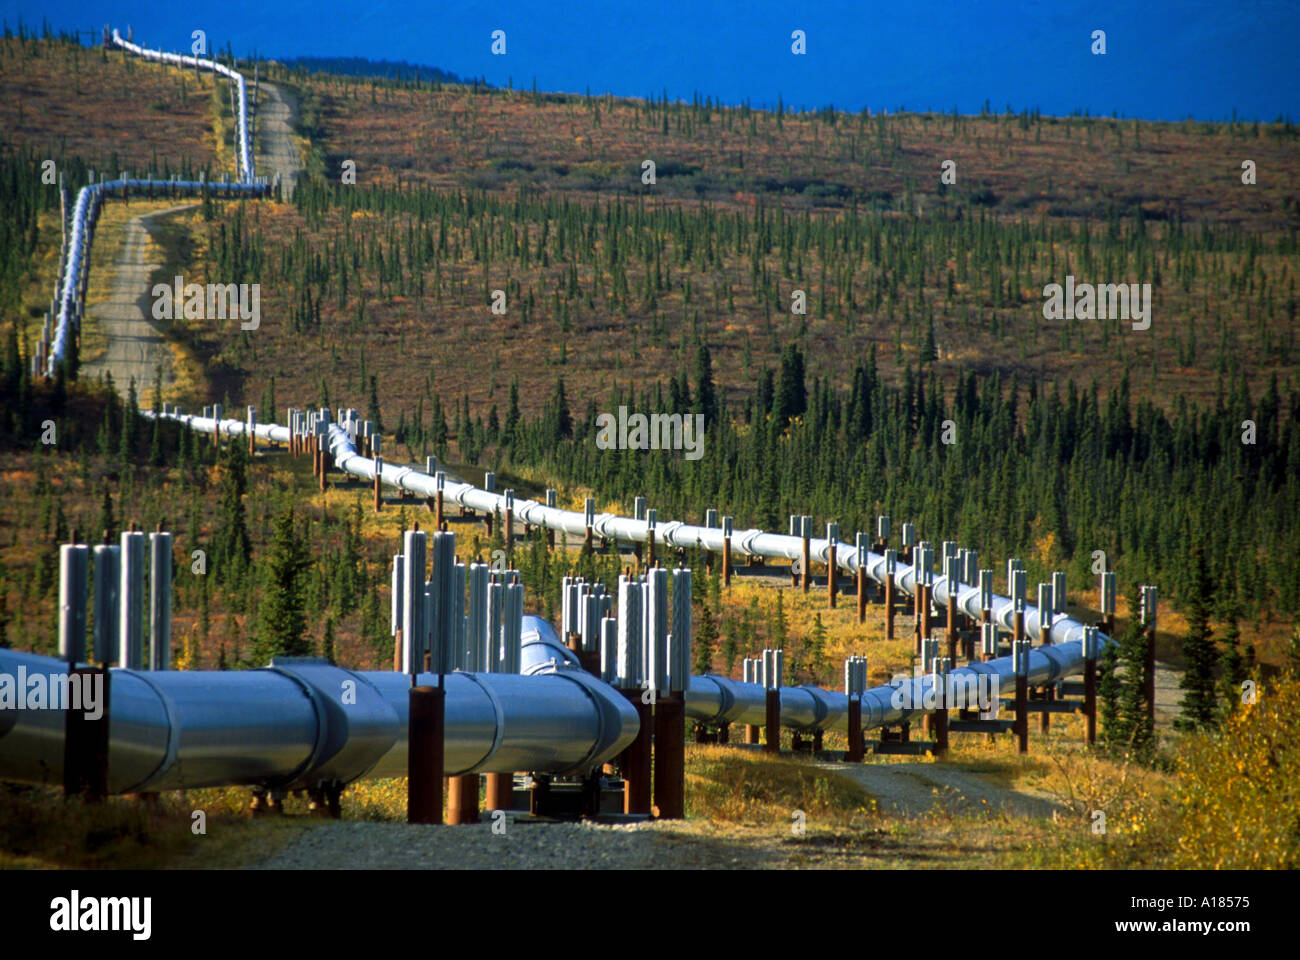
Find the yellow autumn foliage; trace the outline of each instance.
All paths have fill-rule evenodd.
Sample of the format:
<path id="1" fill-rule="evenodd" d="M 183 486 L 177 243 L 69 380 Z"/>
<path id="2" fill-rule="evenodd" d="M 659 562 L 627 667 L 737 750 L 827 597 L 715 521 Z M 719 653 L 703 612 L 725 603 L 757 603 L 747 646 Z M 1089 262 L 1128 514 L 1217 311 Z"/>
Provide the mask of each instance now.
<path id="1" fill-rule="evenodd" d="M 1219 734 L 1194 737 L 1187 743 L 1178 760 L 1174 801 L 1178 810 L 1177 832 L 1171 851 L 1172 867 L 1229 869 L 1293 869 L 1300 865 L 1300 745 L 1295 736 L 1300 727 L 1300 677 L 1292 674 L 1260 690 L 1256 702 L 1240 706 Z"/>

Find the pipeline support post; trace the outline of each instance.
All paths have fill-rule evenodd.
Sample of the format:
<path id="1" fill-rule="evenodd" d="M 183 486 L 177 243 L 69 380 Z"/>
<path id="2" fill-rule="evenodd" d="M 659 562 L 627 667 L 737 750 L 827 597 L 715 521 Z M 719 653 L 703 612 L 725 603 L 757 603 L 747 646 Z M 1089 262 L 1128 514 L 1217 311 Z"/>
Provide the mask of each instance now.
<path id="1" fill-rule="evenodd" d="M 922 640 L 932 638 L 931 599 L 931 587 L 928 583 L 918 587 L 918 600 L 920 612 L 920 631 L 917 637 L 918 654 L 920 652 Z"/>
<path id="2" fill-rule="evenodd" d="M 770 688 L 765 691 L 765 752 L 776 754 L 780 749 L 780 695 L 779 690 Z"/>
<path id="3" fill-rule="evenodd" d="M 949 709 L 947 675 L 952 663 L 951 659 L 945 658 L 936 662 L 934 672 L 934 682 L 936 687 L 937 701 L 933 724 L 935 746 L 934 753 L 936 757 L 946 756 L 949 744 L 949 733 L 948 729 Z"/>
<path id="4" fill-rule="evenodd" d="M 408 748 L 408 823 L 421 824 L 442 824 L 444 748 L 445 690 L 439 687 L 427 686 L 412 686 L 409 697 Z"/>
<path id="5" fill-rule="evenodd" d="M 100 715 L 93 719 L 88 718 L 84 709 L 74 709 L 71 697 L 66 713 L 64 756 L 64 796 L 81 796 L 89 803 L 102 803 L 108 794 L 108 776 L 111 672 L 103 667 L 83 667 L 69 672 L 84 692 L 90 684 L 102 683 L 100 698 Z"/>
<path id="6" fill-rule="evenodd" d="M 637 735 L 619 757 L 619 766 L 624 782 L 624 814 L 650 815 L 652 811 L 652 736 L 653 706 L 643 698 L 641 689 L 626 688 L 621 691 L 637 711 L 639 725 Z"/>
<path id="7" fill-rule="evenodd" d="M 895 587 L 894 574 L 891 570 L 885 577 L 885 600 L 886 640 L 893 640 L 895 635 Z"/>
<path id="8" fill-rule="evenodd" d="M 512 773 L 486 773 L 485 778 L 485 807 L 488 811 L 509 810 L 514 809 L 514 778 Z"/>
<path id="9" fill-rule="evenodd" d="M 477 774 L 464 774 L 447 778 L 447 823 L 453 825 L 463 825 L 479 823 L 479 791 L 480 779 Z"/>
<path id="10" fill-rule="evenodd" d="M 811 564 L 810 537 L 806 530 L 802 538 L 801 571 L 801 590 L 805 593 L 809 592 L 811 583 Z"/>
<path id="11" fill-rule="evenodd" d="M 1097 632 L 1095 628 L 1089 628 L 1085 630 L 1084 645 L 1085 663 L 1084 684 L 1084 712 L 1086 719 L 1086 741 L 1089 746 L 1094 746 L 1096 741 L 1097 697 Z"/>
<path id="12" fill-rule="evenodd" d="M 685 700 L 682 693 L 668 692 L 657 695 L 654 714 L 654 800 L 657 816 L 661 819 L 680 819 L 684 817 Z"/>
<path id="13" fill-rule="evenodd" d="M 1028 751 L 1029 724 L 1028 713 L 1028 675 L 1029 641 L 1019 640 L 1014 643 L 1013 648 L 1016 676 L 1015 699 L 1016 724 L 1015 731 L 1017 736 L 1018 752 L 1025 755 Z"/>
<path id="14" fill-rule="evenodd" d="M 1157 592 L 1155 585 L 1141 587 L 1141 616 L 1146 645 L 1144 667 L 1144 688 L 1148 721 L 1154 724 L 1155 714 L 1155 670 Z"/>
<path id="15" fill-rule="evenodd" d="M 847 719 L 848 725 L 848 748 L 844 756 L 845 762 L 862 762 L 865 754 L 864 737 L 861 722 L 861 702 L 859 696 L 851 696 L 848 701 Z"/>

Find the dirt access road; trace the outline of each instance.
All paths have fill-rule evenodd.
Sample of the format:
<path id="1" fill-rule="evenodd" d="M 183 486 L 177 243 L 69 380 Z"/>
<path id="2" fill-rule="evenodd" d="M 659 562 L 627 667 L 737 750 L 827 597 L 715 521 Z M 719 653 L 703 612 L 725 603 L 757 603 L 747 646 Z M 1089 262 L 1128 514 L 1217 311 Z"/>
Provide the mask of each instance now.
<path id="1" fill-rule="evenodd" d="M 194 206 L 187 204 L 133 218 L 125 225 L 126 237 L 114 266 L 115 274 L 111 299 L 92 308 L 91 315 L 100 324 L 108 343 L 103 355 L 83 365 L 83 375 L 93 379 L 109 374 L 124 398 L 134 377 L 138 399 L 147 398 L 154 387 L 157 370 L 161 367 L 163 388 L 174 382 L 173 359 L 163 326 L 152 318 L 151 282 L 155 272 L 163 268 L 158 246 L 149 242 L 159 219 Z M 284 199 L 290 199 L 302 169 L 300 152 L 292 137 L 297 115 L 297 99 L 278 85 L 263 83 L 259 87 L 261 101 L 257 117 L 256 160 L 258 170 L 265 174 L 281 173 Z"/>
<path id="2" fill-rule="evenodd" d="M 90 316 L 101 326 L 108 344 L 103 355 L 83 365 L 81 376 L 94 379 L 110 373 L 120 394 L 126 397 L 131 379 L 135 380 L 137 396 L 143 403 L 152 391 L 158 368 L 162 368 L 164 388 L 173 381 L 172 356 L 163 328 L 152 316 L 151 278 L 162 266 L 161 247 L 150 242 L 151 235 L 158 229 L 156 220 L 192 208 L 194 204 L 186 204 L 132 218 L 126 223 L 124 242 L 115 262 L 115 276 L 110 299 L 89 308 Z"/>
<path id="3" fill-rule="evenodd" d="M 257 108 L 255 142 L 255 164 L 260 175 L 271 176 L 278 172 L 282 179 L 282 194 L 285 201 L 290 200 L 302 170 L 301 154 L 292 136 L 298 113 L 297 97 L 278 85 L 262 82 L 259 86 L 260 102 Z"/>

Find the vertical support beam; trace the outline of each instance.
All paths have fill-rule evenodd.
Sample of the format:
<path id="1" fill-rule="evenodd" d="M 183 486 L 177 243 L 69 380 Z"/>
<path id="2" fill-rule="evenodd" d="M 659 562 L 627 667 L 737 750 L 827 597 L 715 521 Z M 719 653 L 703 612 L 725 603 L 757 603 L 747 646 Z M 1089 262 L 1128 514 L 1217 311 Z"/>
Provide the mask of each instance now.
<path id="1" fill-rule="evenodd" d="M 999 634 L 997 625 L 986 621 L 980 625 L 981 645 L 981 662 L 987 662 L 997 657 Z"/>
<path id="2" fill-rule="evenodd" d="M 425 686 L 412 686 L 409 697 L 408 748 L 408 823 L 427 824 L 442 824 L 443 793 L 445 690 L 439 687 Z"/>
<path id="3" fill-rule="evenodd" d="M 811 559 L 810 550 L 811 528 L 811 517 L 805 516 L 801 518 L 801 534 L 802 548 L 801 589 L 804 593 L 809 592 L 811 583 Z"/>
<path id="4" fill-rule="evenodd" d="M 619 764 L 624 783 L 624 813 L 649 815 L 652 811 L 652 749 L 651 744 L 653 717 L 653 706 L 643 698 L 641 689 L 625 688 L 622 693 L 636 709 L 639 723 L 637 735 L 620 756 Z"/>
<path id="5" fill-rule="evenodd" d="M 931 584 L 927 583 L 920 589 L 921 601 L 921 638 L 928 639 L 932 638 Z"/>
<path id="6" fill-rule="evenodd" d="M 1018 640 L 1013 647 L 1016 671 L 1015 707 L 1016 717 L 1016 730 L 1019 753 L 1024 754 L 1028 752 L 1029 721 L 1027 708 L 1028 698 L 1028 674 L 1029 640 Z M 1019 626 L 1023 614 L 1018 612 L 1017 619 Z"/>
<path id="7" fill-rule="evenodd" d="M 145 534 L 132 530 L 121 533 L 120 545 L 120 584 L 118 592 L 119 608 L 119 624 L 118 635 L 120 647 L 118 662 L 121 667 L 138 670 L 144 668 L 143 645 L 143 611 Z"/>
<path id="8" fill-rule="evenodd" d="M 949 742 L 948 732 L 949 706 L 947 695 L 947 675 L 952 662 L 949 658 L 941 658 L 936 660 L 933 671 L 936 690 L 937 707 L 934 716 L 935 756 L 940 757 L 945 756 L 948 750 Z"/>
<path id="9" fill-rule="evenodd" d="M 512 556 L 513 531 L 513 518 L 515 497 L 513 489 L 507 489 L 504 494 L 505 500 L 503 535 L 507 559 Z"/>
<path id="10" fill-rule="evenodd" d="M 451 825 L 465 825 L 479 823 L 479 812 L 478 808 L 480 777 L 476 774 L 465 774 L 447 778 L 447 823 Z"/>
<path id="11" fill-rule="evenodd" d="M 861 700 L 855 695 L 849 699 L 847 712 L 848 728 L 848 749 L 844 756 L 846 762 L 862 762 L 865 754 L 864 739 L 861 721 Z"/>
<path id="12" fill-rule="evenodd" d="M 81 795 L 89 803 L 100 803 L 107 797 L 111 690 L 111 672 L 103 667 L 82 667 L 70 672 L 70 682 L 80 684 L 83 695 L 82 706 L 86 703 L 84 691 L 93 690 L 98 694 L 97 704 L 101 715 L 89 720 L 85 709 L 73 709 L 74 704 L 70 697 L 66 717 L 64 755 L 64 786 L 65 796 Z"/>
<path id="13" fill-rule="evenodd" d="M 247 410 L 247 416 L 248 452 L 250 459 L 255 455 L 256 449 L 256 434 L 255 429 L 257 421 L 257 409 L 255 405 L 248 405 Z"/>
<path id="14" fill-rule="evenodd" d="M 373 461 L 374 468 L 373 489 L 373 504 L 374 512 L 379 513 L 382 509 L 381 482 L 381 476 L 383 464 L 383 459 L 381 455 L 375 454 Z"/>
<path id="15" fill-rule="evenodd" d="M 1040 582 L 1038 586 L 1039 616 L 1039 636 L 1041 645 L 1051 645 L 1052 640 L 1051 632 L 1055 607 L 1053 583 Z M 1040 732 L 1046 734 L 1050 728 L 1050 712 L 1045 709 L 1040 713 Z M 1052 702 L 1055 698 L 1055 684 L 1049 683 L 1043 686 L 1043 701 Z"/>
<path id="16" fill-rule="evenodd" d="M 765 693 L 765 752 L 775 754 L 779 753 L 780 747 L 780 694 L 778 689 L 768 688 Z"/>
<path id="17" fill-rule="evenodd" d="M 171 670 L 171 597 L 173 572 L 172 567 L 172 534 L 161 530 L 149 535 L 150 557 L 150 670 Z"/>
<path id="18" fill-rule="evenodd" d="M 722 577 L 723 585 L 728 588 L 731 584 L 732 570 L 733 569 L 732 558 L 732 538 L 730 534 L 730 524 L 731 518 L 725 518 L 724 523 L 724 528 L 727 532 L 723 541 Z"/>
<path id="19" fill-rule="evenodd" d="M 947 656 L 950 661 L 957 662 L 957 604 L 954 587 L 950 580 L 947 588 L 948 592 L 946 611 L 946 620 Z"/>
<path id="20" fill-rule="evenodd" d="M 59 621 L 59 645 L 61 659 L 72 665 L 85 661 L 87 630 L 87 596 L 90 552 L 86 544 L 66 543 L 60 546 Z M 26 691 L 19 691 L 18 696 L 25 696 Z"/>
<path id="21" fill-rule="evenodd" d="M 887 548 L 884 553 L 885 561 L 885 575 L 883 584 L 886 622 L 886 639 L 893 640 L 895 632 L 894 626 L 896 607 L 895 577 L 897 560 L 897 554 L 895 550 Z"/>
<path id="22" fill-rule="evenodd" d="M 837 544 L 839 533 L 837 523 L 827 523 L 828 550 L 827 557 L 827 602 L 829 610 L 834 610 L 836 606 L 837 584 Z"/>
<path id="23" fill-rule="evenodd" d="M 1103 571 L 1100 576 L 1100 609 L 1102 617 L 1101 631 L 1108 637 L 1114 640 L 1115 630 L 1114 616 L 1115 612 L 1116 577 L 1115 572 Z"/>
<path id="24" fill-rule="evenodd" d="M 1089 746 L 1095 745 L 1096 738 L 1097 696 L 1097 658 L 1099 642 L 1098 632 L 1095 627 L 1085 628 L 1083 648 L 1085 657 L 1084 691 L 1085 700 L 1084 709 L 1086 720 L 1086 741 Z"/>
<path id="25" fill-rule="evenodd" d="M 681 692 L 659 693 L 655 707 L 654 730 L 654 802 L 658 818 L 663 819 L 680 819 L 684 817 L 685 700 Z"/>
<path id="26" fill-rule="evenodd" d="M 487 773 L 485 777 L 485 807 L 488 811 L 507 810 L 513 810 L 513 798 L 514 778 L 512 773 Z"/>
<path id="27" fill-rule="evenodd" d="M 1153 584 L 1142 587 L 1142 622 L 1146 639 L 1146 648 L 1144 668 L 1144 679 L 1147 702 L 1147 712 L 1148 720 L 1154 723 L 1155 715 L 1155 661 L 1157 610 L 1157 589 Z"/>

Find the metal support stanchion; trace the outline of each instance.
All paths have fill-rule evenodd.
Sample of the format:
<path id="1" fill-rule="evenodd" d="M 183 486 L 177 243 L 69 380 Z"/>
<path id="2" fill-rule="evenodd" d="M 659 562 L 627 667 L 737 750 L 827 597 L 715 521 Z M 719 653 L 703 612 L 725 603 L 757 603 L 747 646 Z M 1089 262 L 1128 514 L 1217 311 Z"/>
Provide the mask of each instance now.
<path id="1" fill-rule="evenodd" d="M 724 538 L 723 543 L 722 578 L 724 587 L 730 587 L 733 569 L 732 556 L 732 518 L 726 516 L 723 520 Z"/>
<path id="2" fill-rule="evenodd" d="M 657 816 L 662 819 L 680 819 L 684 817 L 685 700 L 681 693 L 671 692 L 657 696 L 654 712 L 654 802 Z"/>
<path id="3" fill-rule="evenodd" d="M 450 825 L 465 825 L 479 823 L 479 811 L 478 807 L 480 779 L 476 773 L 447 777 L 447 817 L 446 822 Z"/>
<path id="4" fill-rule="evenodd" d="M 639 689 L 623 689 L 623 694 L 633 705 L 637 711 L 639 726 L 637 735 L 620 757 L 620 771 L 625 783 L 624 804 L 624 814 L 640 814 L 649 815 L 652 811 L 652 748 L 653 706 L 643 699 L 643 691 Z"/>
<path id="5" fill-rule="evenodd" d="M 827 599 L 828 609 L 832 610 L 836 608 L 837 578 L 837 545 L 839 532 L 837 523 L 832 522 L 827 524 L 828 551 L 827 556 Z"/>
<path id="6" fill-rule="evenodd" d="M 1086 741 L 1089 746 L 1095 745 L 1096 739 L 1097 699 L 1097 659 L 1100 643 L 1098 630 L 1094 627 L 1085 628 L 1084 639 L 1085 671 L 1084 678 L 1084 694 L 1085 698 L 1084 711 L 1086 719 Z"/>
<path id="7" fill-rule="evenodd" d="M 439 824 L 443 822 L 442 812 L 443 800 L 444 724 L 445 690 L 430 686 L 415 686 L 410 689 L 408 735 L 408 823 L 425 824 Z"/>
<path id="8" fill-rule="evenodd" d="M 1019 754 L 1028 753 L 1029 723 L 1027 706 L 1028 702 L 1028 665 L 1030 646 L 1029 640 L 1016 640 L 1013 647 L 1016 671 L 1015 706 L 1016 718 L 1016 731 Z M 1024 613 L 1017 613 L 1017 620 L 1021 621 Z"/>

